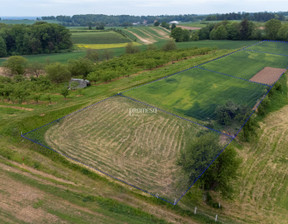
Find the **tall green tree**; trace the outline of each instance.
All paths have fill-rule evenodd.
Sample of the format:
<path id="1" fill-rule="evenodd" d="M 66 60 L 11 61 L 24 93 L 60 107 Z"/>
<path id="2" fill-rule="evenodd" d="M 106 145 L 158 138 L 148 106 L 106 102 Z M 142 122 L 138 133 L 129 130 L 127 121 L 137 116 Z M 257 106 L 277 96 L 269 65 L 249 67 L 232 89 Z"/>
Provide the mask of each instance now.
<path id="1" fill-rule="evenodd" d="M 249 40 L 251 37 L 255 29 L 255 27 L 254 23 L 248 20 L 249 19 L 244 19 L 240 24 L 240 39 L 243 40 Z"/>
<path id="2" fill-rule="evenodd" d="M 210 39 L 215 40 L 223 40 L 228 38 L 228 33 L 224 25 L 223 24 L 221 25 L 216 27 L 211 31 L 210 35 Z"/>
<path id="3" fill-rule="evenodd" d="M 283 24 L 279 30 L 277 35 L 278 37 L 278 39 L 286 41 L 288 41 L 288 24 Z"/>
<path id="4" fill-rule="evenodd" d="M 6 62 L 5 60 L 4 67 L 5 67 L 10 71 L 12 75 L 23 75 L 25 72 L 27 65 L 27 59 L 21 56 L 10 56 Z"/>
<path id="5" fill-rule="evenodd" d="M 265 32 L 268 39 L 275 40 L 277 39 L 277 35 L 279 30 L 280 30 L 281 26 L 281 21 L 277 19 L 272 19 L 268 21 L 265 24 Z"/>
<path id="6" fill-rule="evenodd" d="M 0 36 L 0 57 L 4 57 L 7 56 L 7 49 L 5 40 Z"/>
<path id="7" fill-rule="evenodd" d="M 184 33 L 182 28 L 178 27 L 176 28 L 174 28 L 171 32 L 171 37 L 177 42 L 182 42 L 184 38 Z"/>

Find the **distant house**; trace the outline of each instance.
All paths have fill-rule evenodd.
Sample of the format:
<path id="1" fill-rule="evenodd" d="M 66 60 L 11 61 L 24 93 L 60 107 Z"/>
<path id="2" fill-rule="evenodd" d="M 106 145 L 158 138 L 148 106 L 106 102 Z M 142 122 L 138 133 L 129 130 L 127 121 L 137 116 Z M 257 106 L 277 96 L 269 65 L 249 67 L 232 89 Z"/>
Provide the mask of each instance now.
<path id="1" fill-rule="evenodd" d="M 177 21 L 170 21 L 169 24 L 173 24 L 178 25 L 180 23 Z"/>
<path id="2" fill-rule="evenodd" d="M 86 88 L 86 87 L 91 85 L 89 80 L 79 79 L 72 78 L 69 83 L 69 89 L 75 90 L 73 89 L 79 89 Z"/>

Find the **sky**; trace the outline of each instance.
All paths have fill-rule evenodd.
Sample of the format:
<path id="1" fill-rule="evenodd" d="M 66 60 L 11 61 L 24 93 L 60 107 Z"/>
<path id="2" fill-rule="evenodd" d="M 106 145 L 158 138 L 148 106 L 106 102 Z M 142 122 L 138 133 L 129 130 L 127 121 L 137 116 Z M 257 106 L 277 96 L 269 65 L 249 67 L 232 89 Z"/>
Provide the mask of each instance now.
<path id="1" fill-rule="evenodd" d="M 120 0 L 1 0 L 0 13 L 0 17 L 7 16 L 39 16 L 62 15 L 88 14 L 127 15 L 168 15 L 191 14 L 209 14 L 216 13 L 239 12 L 243 11 L 247 12 L 272 11 L 288 11 L 288 0 L 204 0 L 124 0 L 126 1 Z"/>

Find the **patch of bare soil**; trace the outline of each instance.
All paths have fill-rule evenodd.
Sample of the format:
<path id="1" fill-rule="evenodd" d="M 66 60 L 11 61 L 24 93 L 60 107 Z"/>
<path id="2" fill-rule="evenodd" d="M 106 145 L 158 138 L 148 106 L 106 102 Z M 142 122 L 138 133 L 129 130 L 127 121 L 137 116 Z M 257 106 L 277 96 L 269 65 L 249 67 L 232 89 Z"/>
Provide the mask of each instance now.
<path id="1" fill-rule="evenodd" d="M 275 83 L 286 70 L 287 69 L 275 68 L 269 67 L 265 67 L 264 69 L 259 72 L 250 79 L 250 81 L 266 84 L 271 85 Z"/>
<path id="2" fill-rule="evenodd" d="M 184 26 L 178 26 L 177 24 L 177 27 L 179 27 L 183 29 L 190 30 L 199 30 L 202 28 L 198 27 L 194 27 Z"/>
<path id="3" fill-rule="evenodd" d="M 5 68 L 4 67 L 0 67 L 0 76 L 8 76 L 8 74 Z"/>
<path id="4" fill-rule="evenodd" d="M 28 108 L 15 106 L 1 105 L 0 106 L 0 107 L 4 108 L 8 108 L 20 110 L 28 111 L 32 111 L 35 109 L 31 108 Z"/>

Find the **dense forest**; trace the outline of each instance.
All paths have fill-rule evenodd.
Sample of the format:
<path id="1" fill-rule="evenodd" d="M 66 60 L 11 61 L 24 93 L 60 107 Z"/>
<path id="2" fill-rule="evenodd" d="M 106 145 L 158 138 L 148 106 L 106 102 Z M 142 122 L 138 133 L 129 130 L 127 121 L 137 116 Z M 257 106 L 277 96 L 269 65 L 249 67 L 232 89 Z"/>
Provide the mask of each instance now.
<path id="1" fill-rule="evenodd" d="M 247 19 L 253 21 L 258 21 L 265 22 L 271 19 L 280 19 L 278 20 L 284 21 L 287 14 L 288 13 L 283 12 L 275 13 L 267 12 L 249 13 L 244 12 L 240 13 L 236 13 L 232 12 L 234 13 L 218 14 L 212 15 L 208 15 L 206 18 L 207 21 L 211 21 L 230 20 L 240 20 Z"/>
<path id="2" fill-rule="evenodd" d="M 64 27 L 64 26 L 56 24 L 51 24 L 44 22 L 37 22 L 32 25 L 10 25 L 0 24 L 0 57 L 12 55 L 26 55 L 30 54 L 51 53 L 58 52 L 62 50 L 69 49 L 72 47 L 71 35 L 69 30 Z"/>
<path id="3" fill-rule="evenodd" d="M 274 40 L 281 40 L 288 41 L 288 24 L 282 24 L 280 20 L 274 19 L 269 20 L 265 23 L 264 27 L 259 28 L 251 21 L 245 19 L 241 22 L 223 21 L 209 24 L 205 27 L 197 31 L 190 32 L 179 27 L 174 28 L 171 32 L 171 37 L 173 37 L 176 42 L 204 40 L 209 40 L 207 39 L 216 40 L 261 40 L 265 39 Z"/>

